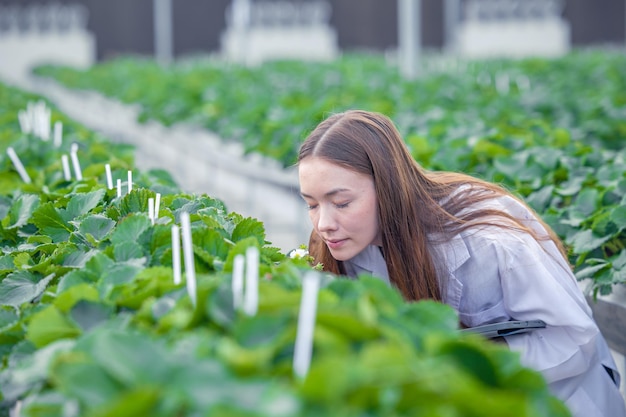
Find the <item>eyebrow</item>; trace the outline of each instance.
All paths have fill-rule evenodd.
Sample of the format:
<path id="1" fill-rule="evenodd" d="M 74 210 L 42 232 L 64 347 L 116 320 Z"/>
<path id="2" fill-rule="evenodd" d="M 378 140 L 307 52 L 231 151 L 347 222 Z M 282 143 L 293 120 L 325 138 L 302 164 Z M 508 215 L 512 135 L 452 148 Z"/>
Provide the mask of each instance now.
<path id="1" fill-rule="evenodd" d="M 333 189 L 324 194 L 324 197 L 330 197 L 337 194 L 341 192 L 350 191 L 349 189 L 345 188 L 335 188 L 337 189 Z M 313 197 L 305 193 L 300 193 L 302 197 L 312 199 Z"/>

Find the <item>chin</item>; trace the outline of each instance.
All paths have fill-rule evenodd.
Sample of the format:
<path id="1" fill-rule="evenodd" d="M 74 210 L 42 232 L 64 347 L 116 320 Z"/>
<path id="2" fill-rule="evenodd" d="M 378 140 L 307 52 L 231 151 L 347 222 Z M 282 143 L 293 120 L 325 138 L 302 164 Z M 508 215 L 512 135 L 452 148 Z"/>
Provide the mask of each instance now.
<path id="1" fill-rule="evenodd" d="M 351 259 L 356 256 L 359 252 L 356 252 L 352 250 L 343 249 L 337 250 L 333 250 L 329 248 L 330 253 L 333 257 L 335 259 L 338 261 L 346 261 Z"/>

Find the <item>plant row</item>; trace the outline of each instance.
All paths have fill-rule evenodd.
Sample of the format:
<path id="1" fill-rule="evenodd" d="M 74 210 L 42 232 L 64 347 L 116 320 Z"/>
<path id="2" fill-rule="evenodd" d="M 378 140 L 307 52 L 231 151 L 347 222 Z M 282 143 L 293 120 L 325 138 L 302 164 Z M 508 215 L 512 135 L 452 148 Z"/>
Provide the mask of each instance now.
<path id="1" fill-rule="evenodd" d="M 110 163 L 114 178 L 126 178 L 127 170 L 133 170 L 132 147 L 115 145 L 51 110 L 50 122 L 63 121 L 64 139 L 59 144 L 20 132 L 17 114 L 36 98 L 0 84 L 0 151 L 0 174 L 3 186 L 0 196 L 0 415 L 43 416 L 271 416 L 569 416 L 563 404 L 550 395 L 540 374 L 520 366 L 517 355 L 506 348 L 458 331 L 458 316 L 447 306 L 433 302 L 405 303 L 398 292 L 371 276 L 351 281 L 317 273 L 304 258 L 290 259 L 267 243 L 262 222 L 227 211 L 222 202 L 205 195 L 188 195 L 178 190 L 165 171 L 136 172 L 137 183 L 122 195 L 107 186 L 104 167 Z M 310 367 L 304 376 L 294 374 L 293 357 L 305 274 L 316 274 L 322 285 L 317 296 L 317 310 Z M 260 253 L 257 313 L 248 315 L 235 306 L 232 282 L 234 259 L 254 246 Z M 196 288 L 192 298 L 184 283 L 174 283 L 171 229 L 185 213 L 190 215 Z M 77 144 L 84 179 L 65 179 L 60 160 Z M 25 184 L 4 150 L 13 147 L 33 181 Z M 163 195 L 156 219 L 148 217 L 148 200 L 158 192 Z"/>
<path id="2" fill-rule="evenodd" d="M 189 60 L 165 68 L 150 60 L 130 57 L 104 62 L 84 71 L 68 68 L 48 66 L 37 68 L 37 75 L 53 77 L 71 88 L 94 89 L 125 102 L 141 105 L 141 120 L 156 119 L 167 125 L 182 122 L 194 123 L 218 133 L 226 141 L 240 141 L 248 152 L 257 152 L 279 161 L 286 166 L 293 164 L 299 143 L 309 130 L 329 113 L 354 108 L 383 112 L 394 119 L 417 161 L 428 169 L 461 171 L 502 183 L 529 201 L 557 232 L 567 245 L 579 279 L 589 279 L 589 289 L 594 295 L 610 293 L 614 285 L 626 283 L 626 154 L 622 144 L 626 132 L 626 57 L 621 51 L 576 51 L 560 59 L 490 60 L 466 62 L 425 56 L 422 76 L 412 81 L 403 79 L 395 67 L 377 55 L 347 55 L 330 63 L 271 62 L 252 68 L 215 60 Z"/>

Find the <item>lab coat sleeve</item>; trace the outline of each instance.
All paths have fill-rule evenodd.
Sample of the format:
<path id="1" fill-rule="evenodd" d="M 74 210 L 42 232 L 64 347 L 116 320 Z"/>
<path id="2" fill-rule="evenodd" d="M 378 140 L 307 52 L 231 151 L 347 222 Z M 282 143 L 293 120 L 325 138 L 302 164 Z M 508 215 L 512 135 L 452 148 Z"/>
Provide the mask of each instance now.
<path id="1" fill-rule="evenodd" d="M 520 335 L 505 338 L 511 349 L 520 352 L 522 363 L 542 372 L 549 383 L 573 377 L 586 372 L 597 360 L 597 338 L 601 337 L 600 332 L 591 315 L 591 311 L 570 270 L 553 244 L 545 243 L 543 248 L 532 238 L 520 237 L 519 245 L 503 245 L 496 248 L 500 273 L 503 300 L 503 304 L 509 316 L 518 320 L 527 320 L 540 319 L 546 322 L 547 328 Z"/>

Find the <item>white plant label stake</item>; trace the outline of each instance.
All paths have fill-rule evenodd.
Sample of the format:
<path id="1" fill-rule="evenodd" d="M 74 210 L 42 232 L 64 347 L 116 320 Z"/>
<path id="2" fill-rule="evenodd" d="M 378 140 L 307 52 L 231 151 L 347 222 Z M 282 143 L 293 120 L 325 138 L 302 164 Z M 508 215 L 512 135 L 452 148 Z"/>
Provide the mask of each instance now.
<path id="1" fill-rule="evenodd" d="M 181 282 L 181 273 L 180 250 L 180 228 L 176 225 L 171 226 L 172 250 L 172 258 L 173 276 L 174 284 L 179 285 Z"/>
<path id="2" fill-rule="evenodd" d="M 46 141 L 50 140 L 50 126 L 51 110 L 47 108 L 45 103 L 41 101 L 39 108 L 38 114 L 39 136 L 41 140 Z"/>
<path id="3" fill-rule="evenodd" d="M 128 189 L 128 193 L 130 194 L 132 190 L 133 186 L 133 182 L 132 171 L 130 170 L 128 170 L 127 179 Z"/>
<path id="4" fill-rule="evenodd" d="M 63 125 L 61 121 L 56 121 L 54 125 L 54 138 L 53 143 L 56 148 L 60 147 L 62 143 Z"/>
<path id="5" fill-rule="evenodd" d="M 111 169 L 110 164 L 106 164 L 105 166 L 105 170 L 106 176 L 107 186 L 109 190 L 113 189 L 113 185 Z"/>
<path id="6" fill-rule="evenodd" d="M 30 121 L 28 115 L 28 113 L 21 109 L 18 113 L 18 118 L 20 125 L 21 132 L 25 134 L 28 134 L 32 132 Z"/>
<path id="7" fill-rule="evenodd" d="M 233 264 L 232 290 L 233 296 L 233 304 L 235 311 L 241 308 L 243 299 L 244 281 L 244 265 L 245 259 L 244 255 L 239 254 L 234 257 Z"/>
<path id="8" fill-rule="evenodd" d="M 83 179 L 82 172 L 78 158 L 77 153 L 74 149 L 70 153 L 70 155 L 72 162 L 75 174 L 76 179 L 80 181 L 81 180 Z"/>
<path id="9" fill-rule="evenodd" d="M 71 174 L 68 155 L 64 154 L 63 154 L 61 158 L 62 158 L 62 164 L 64 176 L 65 181 L 70 181 L 71 179 Z"/>
<path id="10" fill-rule="evenodd" d="M 154 216 L 155 222 L 159 217 L 160 205 L 161 195 L 160 193 L 156 193 L 154 207 Z"/>
<path id="11" fill-rule="evenodd" d="M 182 241 L 183 245 L 183 256 L 186 275 L 187 291 L 192 301 L 193 306 L 195 307 L 197 302 L 195 269 L 192 241 L 190 222 L 190 217 L 189 213 L 183 212 L 181 216 Z"/>
<path id="12" fill-rule="evenodd" d="M 243 309 L 244 313 L 250 316 L 256 315 L 258 308 L 258 290 L 259 268 L 259 251 L 257 247 L 251 246 L 246 251 L 246 272 L 244 302 Z"/>
<path id="13" fill-rule="evenodd" d="M 312 355 L 314 330 L 316 318 L 317 302 L 320 283 L 320 278 L 315 272 L 309 272 L 303 277 L 302 288 L 302 295 L 298 321 L 298 325 L 294 350 L 293 369 L 296 376 L 303 379 L 307 375 L 310 365 Z"/>
<path id="14" fill-rule="evenodd" d="M 154 198 L 149 198 L 148 201 L 148 216 L 150 220 L 152 225 L 154 225 L 155 221 L 154 210 L 155 206 L 154 205 Z"/>
<path id="15" fill-rule="evenodd" d="M 7 153 L 13 163 L 21 178 L 24 182 L 29 184 L 31 183 L 31 179 L 25 169 L 24 166 L 16 153 L 12 147 L 7 147 Z"/>
<path id="16" fill-rule="evenodd" d="M 117 196 L 119 199 L 122 195 L 122 184 L 121 179 L 117 179 Z"/>

